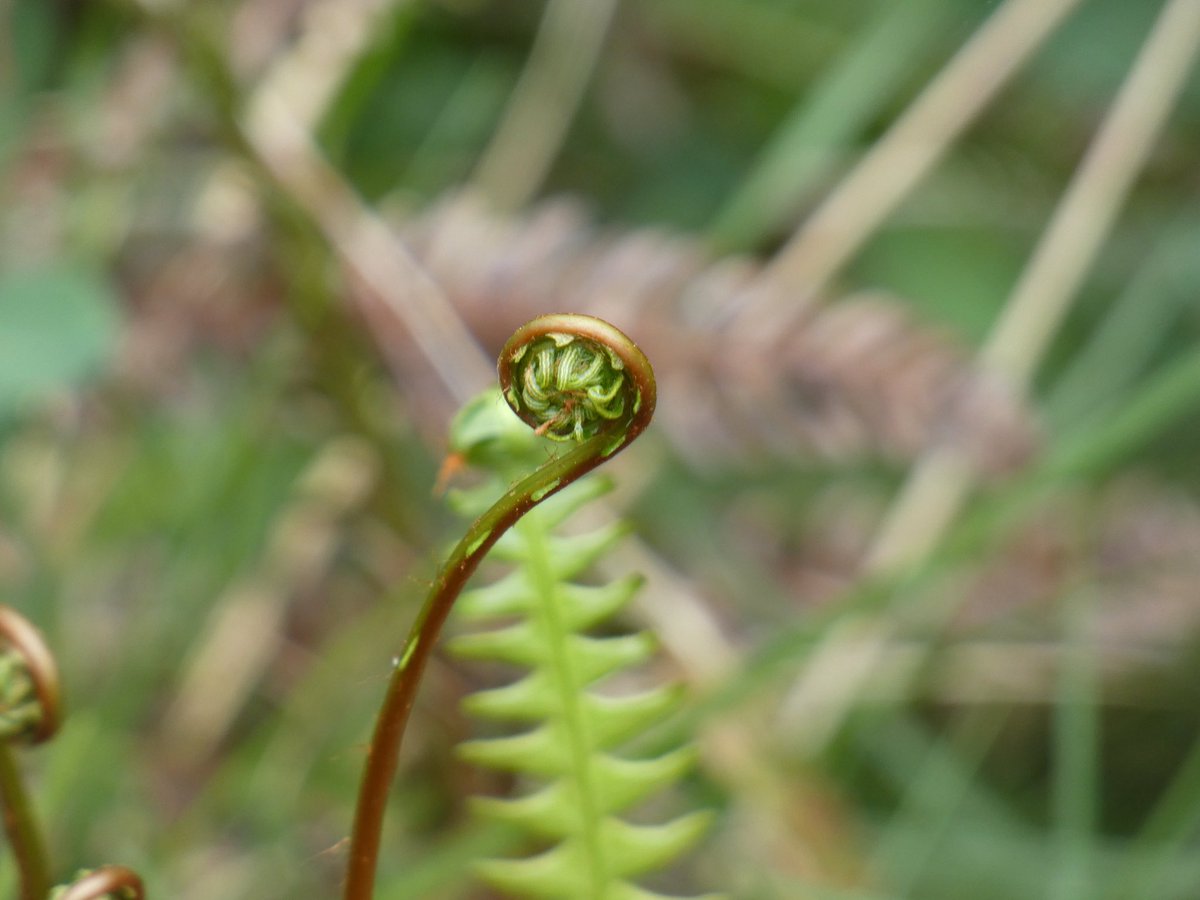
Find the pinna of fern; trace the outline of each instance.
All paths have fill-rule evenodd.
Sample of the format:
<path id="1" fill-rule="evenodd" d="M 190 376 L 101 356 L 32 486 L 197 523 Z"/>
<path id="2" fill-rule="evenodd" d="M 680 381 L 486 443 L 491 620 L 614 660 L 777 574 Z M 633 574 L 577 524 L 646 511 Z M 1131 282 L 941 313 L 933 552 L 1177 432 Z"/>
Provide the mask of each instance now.
<path id="1" fill-rule="evenodd" d="M 440 631 L 461 590 L 490 549 L 531 510 L 628 446 L 648 426 L 655 407 L 656 389 L 652 368 L 643 353 L 629 338 L 608 323 L 586 315 L 541 315 L 515 331 L 497 361 L 501 391 L 510 408 L 538 434 L 572 444 L 565 452 L 545 458 L 533 473 L 512 482 L 496 501 L 474 521 L 438 571 L 397 662 L 378 715 L 362 775 L 348 855 L 344 900 L 372 900 L 388 795 L 397 769 L 397 756 L 423 672 Z M 570 754 L 596 763 L 588 769 L 589 793 L 552 804 L 543 818 L 531 813 L 527 819 L 554 835 L 562 833 L 560 815 L 573 801 L 593 804 L 583 817 L 585 845 L 567 841 L 520 869 L 511 886 L 535 897 L 565 896 L 612 900 L 654 897 L 621 879 L 674 857 L 700 831 L 701 819 L 689 817 L 656 829 L 639 830 L 606 815 L 621 810 L 684 767 L 684 753 L 641 766 L 608 760 L 600 755 L 642 723 L 648 714 L 638 704 L 658 709 L 668 695 L 650 695 L 637 701 L 603 701 L 584 693 L 583 688 L 602 675 L 631 662 L 649 649 L 643 637 L 612 644 L 580 642 L 578 633 L 624 600 L 619 590 L 586 615 L 568 616 L 553 651 L 571 656 L 565 662 L 578 698 L 569 717 L 574 732 L 560 737 L 548 729 L 534 731 L 556 744 L 540 762 L 542 769 Z M 562 878 L 538 870 L 566 870 L 581 860 L 599 873 L 598 887 L 561 891 Z M 539 585 L 546 590 L 578 573 L 548 566 L 539 571 Z M 500 449 L 483 440 L 478 448 L 484 456 Z M 585 712 L 588 706 L 601 707 L 610 704 L 609 715 Z M 493 880 L 504 881 L 503 864 L 495 864 Z M 533 803 L 555 799 L 552 791 Z M 587 561 L 576 549 L 576 562 Z"/>
<path id="2" fill-rule="evenodd" d="M 622 609 L 642 583 L 637 576 L 602 585 L 584 585 L 576 581 L 625 534 L 624 526 L 615 522 L 588 533 L 563 535 L 559 528 L 574 512 L 611 489 L 611 481 L 593 474 L 529 513 L 495 546 L 492 556 L 512 565 L 510 571 L 494 583 L 463 594 L 455 613 L 463 623 L 478 627 L 453 639 L 449 649 L 461 657 L 512 664 L 530 671 L 514 683 L 472 694 L 464 704 L 475 717 L 520 725 L 521 733 L 466 742 L 458 749 L 473 764 L 525 776 L 540 786 L 520 798 L 476 800 L 483 816 L 512 824 L 545 850 L 529 858 L 485 861 L 477 866 L 482 879 L 516 897 L 645 900 L 664 896 L 632 885 L 630 879 L 666 865 L 696 841 L 709 821 L 708 813 L 692 813 L 661 825 L 630 824 L 619 815 L 682 776 L 695 760 L 689 746 L 649 759 L 628 758 L 614 753 L 678 705 L 679 691 L 670 685 L 627 696 L 599 693 L 596 683 L 648 658 L 654 651 L 653 640 L 646 634 L 601 637 L 590 635 Z M 493 476 L 487 485 L 454 496 L 459 511 L 475 515 L 511 477 L 514 463 L 543 451 L 539 441 L 514 418 L 496 392 L 485 393 L 463 409 L 451 431 L 454 450 Z M 537 372 L 526 372 L 526 386 L 537 404 L 552 403 L 558 388 L 544 385 L 571 384 L 573 374 L 593 369 L 594 360 L 571 353 L 569 344 L 531 363 Z M 560 420 L 560 439 L 571 439 L 587 420 L 574 409 Z M 603 399 L 612 393 L 602 378 L 596 389 Z"/>

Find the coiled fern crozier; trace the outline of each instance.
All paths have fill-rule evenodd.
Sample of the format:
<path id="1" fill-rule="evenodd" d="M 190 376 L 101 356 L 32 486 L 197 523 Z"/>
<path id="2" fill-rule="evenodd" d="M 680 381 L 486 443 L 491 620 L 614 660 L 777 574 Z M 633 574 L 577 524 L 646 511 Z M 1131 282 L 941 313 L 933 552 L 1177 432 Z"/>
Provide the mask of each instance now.
<path id="1" fill-rule="evenodd" d="M 480 761 L 548 777 L 549 785 L 519 802 L 492 802 L 491 809 L 558 843 L 554 848 L 530 860 L 490 863 L 486 872 L 494 881 L 528 896 L 621 900 L 656 897 L 624 879 L 672 858 L 701 831 L 703 816 L 689 816 L 663 826 L 635 827 L 614 817 L 651 790 L 678 775 L 688 760 L 683 752 L 648 761 L 622 760 L 606 752 L 666 710 L 671 696 L 664 690 L 629 699 L 604 698 L 585 690 L 595 679 L 644 657 L 650 648 L 644 637 L 599 640 L 580 633 L 616 610 L 634 591 L 632 581 L 594 590 L 569 583 L 611 542 L 613 534 L 565 539 L 549 534 L 554 524 L 571 511 L 568 504 L 520 528 L 508 554 L 522 563 L 516 573 L 476 597 L 471 606 L 478 616 L 502 608 L 525 617 L 521 624 L 475 640 L 475 652 L 528 665 L 535 671 L 515 685 L 474 698 L 475 709 L 491 715 L 542 720 L 543 725 L 522 736 L 470 745 L 467 753 Z M 501 391 L 510 408 L 537 433 L 575 446 L 544 461 L 534 473 L 514 482 L 470 527 L 439 570 L 396 665 L 376 723 L 362 777 L 351 837 L 344 900 L 372 900 L 387 795 L 396 771 L 399 748 L 421 676 L 437 636 L 461 590 L 488 551 L 532 509 L 629 445 L 649 425 L 657 397 L 651 364 L 629 338 L 604 321 L 583 315 L 548 315 L 522 325 L 503 348 L 498 363 Z M 469 442 L 477 460 L 506 449 L 501 435 L 501 441 Z"/>
<path id="2" fill-rule="evenodd" d="M 449 648 L 460 657 L 513 664 L 531 670 L 516 682 L 468 696 L 465 707 L 476 716 L 525 726 L 517 735 L 465 742 L 459 749 L 466 760 L 481 766 L 530 776 L 541 785 L 518 799 L 486 799 L 477 802 L 484 815 L 516 825 L 550 848 L 526 860 L 491 860 L 478 866 L 484 880 L 515 896 L 607 900 L 647 900 L 662 896 L 630 885 L 628 879 L 668 863 L 698 838 L 710 817 L 697 812 L 660 825 L 633 825 L 617 815 L 680 777 L 694 761 L 689 747 L 652 759 L 626 759 L 611 752 L 669 713 L 678 703 L 678 690 L 668 686 L 629 696 L 603 695 L 592 688 L 599 680 L 648 658 L 655 646 L 648 634 L 596 637 L 587 634 L 611 618 L 629 601 L 642 582 L 637 576 L 595 587 L 575 582 L 626 533 L 617 523 L 588 533 L 564 536 L 557 529 L 574 511 L 611 489 L 609 480 L 592 475 L 528 514 L 495 546 L 492 555 L 514 566 L 497 582 L 462 595 L 456 615 L 470 624 L 506 624 L 457 637 Z M 515 463 L 542 449 L 493 391 L 465 408 L 453 428 L 453 449 L 506 483 Z M 572 344 L 542 352 L 522 401 L 546 406 L 552 421 L 557 414 L 554 395 L 592 373 L 596 360 Z M 587 423 L 576 406 L 547 436 L 570 441 Z M 492 484 L 458 498 L 461 511 L 475 513 Z M 601 377 L 596 394 L 611 404 L 612 393 Z"/>

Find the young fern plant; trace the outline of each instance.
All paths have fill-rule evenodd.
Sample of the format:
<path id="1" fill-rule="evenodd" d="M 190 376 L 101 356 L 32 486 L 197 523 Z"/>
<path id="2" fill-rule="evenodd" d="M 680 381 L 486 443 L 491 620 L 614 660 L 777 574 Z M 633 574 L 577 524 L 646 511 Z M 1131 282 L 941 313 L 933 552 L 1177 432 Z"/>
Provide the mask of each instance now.
<path id="1" fill-rule="evenodd" d="M 138 874 L 123 866 L 108 865 L 78 872 L 70 883 L 51 887 L 51 868 L 45 843 L 11 746 L 40 744 L 54 737 L 64 716 L 58 665 L 40 633 L 22 614 L 0 603 L 0 813 L 7 842 L 17 864 L 20 900 L 144 900 L 144 888 Z"/>
<path id="2" fill-rule="evenodd" d="M 666 865 L 697 840 L 709 821 L 708 813 L 692 813 L 665 824 L 635 826 L 618 815 L 681 777 L 694 762 L 694 750 L 685 747 L 653 759 L 632 759 L 612 752 L 670 713 L 678 705 L 679 691 L 671 685 L 624 697 L 595 691 L 596 682 L 649 658 L 655 642 L 646 634 L 600 637 L 589 635 L 623 608 L 642 583 L 637 576 L 594 587 L 577 582 L 627 531 L 619 522 L 584 534 L 562 535 L 559 528 L 574 512 L 611 489 L 611 481 L 594 475 L 528 513 L 495 547 L 492 556 L 513 565 L 505 577 L 461 596 L 456 615 L 464 622 L 492 627 L 459 636 L 449 644 L 452 652 L 468 659 L 503 662 L 530 670 L 510 685 L 478 692 L 464 701 L 468 712 L 489 720 L 521 724 L 519 734 L 465 742 L 460 754 L 473 764 L 529 777 L 539 787 L 517 799 L 486 798 L 476 802 L 483 815 L 515 825 L 547 849 L 527 859 L 486 861 L 477 867 L 485 881 L 513 896 L 599 900 L 649 900 L 663 896 L 630 884 L 630 879 Z M 514 465 L 545 450 L 541 443 L 513 417 L 496 392 L 488 392 L 463 409 L 452 432 L 453 450 L 494 476 L 490 484 L 454 498 L 461 511 L 473 514 L 511 478 Z M 538 367 L 523 403 L 542 402 L 548 384 L 569 384 L 590 365 L 580 354 L 558 352 Z M 563 422 L 554 437 L 573 439 L 579 422 Z"/>
<path id="3" fill-rule="evenodd" d="M 639 348 L 612 325 L 592 317 L 555 315 L 537 318 L 518 329 L 501 351 L 498 365 L 500 388 L 511 409 L 538 434 L 575 443 L 570 449 L 543 462 L 535 472 L 515 482 L 470 527 L 440 568 L 392 673 L 376 723 L 360 784 L 350 843 L 344 900 L 372 900 L 384 817 L 403 735 L 428 658 L 456 598 L 489 549 L 527 512 L 624 449 L 650 424 L 656 396 L 653 370 Z M 637 896 L 635 888 L 629 892 L 611 896 Z"/>

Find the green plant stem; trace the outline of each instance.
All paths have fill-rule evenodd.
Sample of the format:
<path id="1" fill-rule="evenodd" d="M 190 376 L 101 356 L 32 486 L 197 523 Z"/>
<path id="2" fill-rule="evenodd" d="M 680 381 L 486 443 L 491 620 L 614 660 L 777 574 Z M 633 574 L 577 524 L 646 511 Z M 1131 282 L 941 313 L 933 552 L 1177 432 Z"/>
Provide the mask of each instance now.
<path id="1" fill-rule="evenodd" d="M 49 867 L 45 844 L 36 820 L 20 773 L 11 748 L 7 743 L 0 743 L 0 803 L 3 807 L 4 827 L 19 867 L 21 887 L 20 900 L 44 900 L 50 888 Z"/>
<path id="2" fill-rule="evenodd" d="M 1062 599 L 1063 650 L 1053 716 L 1054 748 L 1053 802 L 1058 860 L 1050 890 L 1051 900 L 1082 900 L 1096 895 L 1095 870 L 1099 783 L 1098 765 L 1100 704 L 1095 639 L 1088 636 L 1089 618 L 1096 599 L 1089 591 L 1075 590 Z"/>
<path id="3" fill-rule="evenodd" d="M 384 817 L 390 790 L 398 765 L 398 754 L 421 678 L 438 635 L 460 591 L 494 543 L 528 511 L 628 446 L 649 424 L 655 405 L 655 384 L 650 364 L 633 342 L 607 323 L 585 316 L 554 315 L 541 317 L 520 328 L 503 348 L 499 363 L 501 386 L 507 390 L 511 385 L 513 352 L 549 334 L 571 334 L 606 346 L 620 357 L 631 380 L 632 395 L 627 400 L 621 417 L 565 454 L 552 458 L 511 488 L 469 528 L 438 572 L 422 609 L 412 627 L 391 678 L 376 723 L 360 785 L 350 846 L 343 900 L 372 900 Z"/>

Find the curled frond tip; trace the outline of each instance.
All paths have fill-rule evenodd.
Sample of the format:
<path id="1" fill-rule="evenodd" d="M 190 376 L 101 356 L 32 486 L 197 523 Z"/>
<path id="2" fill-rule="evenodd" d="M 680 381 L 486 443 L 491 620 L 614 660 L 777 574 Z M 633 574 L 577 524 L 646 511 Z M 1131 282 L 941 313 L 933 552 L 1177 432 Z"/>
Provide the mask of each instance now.
<path id="1" fill-rule="evenodd" d="M 556 314 L 538 317 L 517 330 L 500 353 L 498 371 L 505 399 L 517 414 L 537 432 L 557 441 L 585 441 L 603 432 L 623 433 L 626 444 L 648 423 L 655 403 L 654 375 L 648 360 L 634 342 L 611 324 L 587 315 Z"/>
<path id="2" fill-rule="evenodd" d="M 58 729 L 62 716 L 60 681 L 54 658 L 38 630 L 23 616 L 10 607 L 0 605 L 0 739 L 22 739 L 32 743 L 40 743 L 52 737 Z"/>

